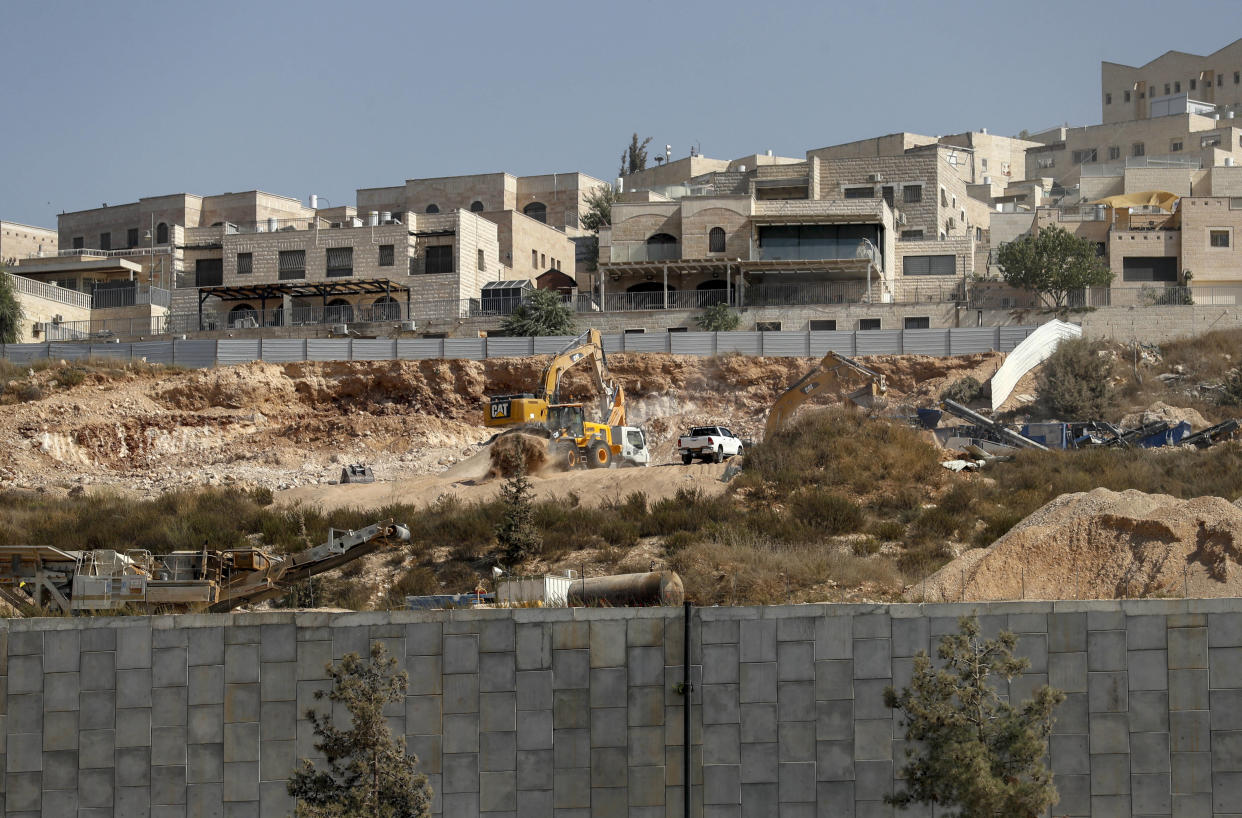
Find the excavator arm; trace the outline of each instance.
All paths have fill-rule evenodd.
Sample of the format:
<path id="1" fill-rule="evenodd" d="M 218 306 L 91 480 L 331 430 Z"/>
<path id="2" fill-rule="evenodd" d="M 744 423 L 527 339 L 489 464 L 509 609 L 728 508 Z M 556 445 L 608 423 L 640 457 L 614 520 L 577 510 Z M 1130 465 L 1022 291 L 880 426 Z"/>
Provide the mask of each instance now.
<path id="1" fill-rule="evenodd" d="M 863 407 L 869 407 L 874 404 L 874 399 L 887 391 L 884 376 L 848 357 L 829 351 L 816 367 L 802 377 L 777 398 L 771 407 L 765 429 L 765 440 L 780 429 L 797 408 L 813 396 L 825 394 L 840 394 L 850 402 Z"/>

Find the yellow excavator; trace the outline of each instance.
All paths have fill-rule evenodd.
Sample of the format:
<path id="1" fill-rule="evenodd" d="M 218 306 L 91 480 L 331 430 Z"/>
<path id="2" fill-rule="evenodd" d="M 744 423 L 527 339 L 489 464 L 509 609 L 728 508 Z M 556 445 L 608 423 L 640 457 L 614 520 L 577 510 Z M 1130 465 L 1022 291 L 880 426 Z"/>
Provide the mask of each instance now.
<path id="1" fill-rule="evenodd" d="M 647 466 L 651 459 L 642 429 L 627 426 L 624 389 L 609 378 L 602 337 L 597 329 L 589 329 L 556 353 L 544 369 L 536 392 L 491 396 L 484 421 L 487 427 L 537 427 L 551 434 L 553 457 L 569 468 L 584 466 L 603 469 L 615 462 Z M 600 422 L 586 421 L 583 403 L 561 403 L 560 388 L 565 371 L 587 360 L 591 362 L 593 379 L 600 393 Z"/>
<path id="2" fill-rule="evenodd" d="M 830 350 L 819 363 L 778 397 L 771 407 L 765 427 L 765 440 L 781 428 L 797 408 L 813 396 L 830 393 L 842 395 L 849 403 L 866 408 L 874 406 L 877 399 L 886 393 L 886 383 L 883 375 L 850 358 Z"/>

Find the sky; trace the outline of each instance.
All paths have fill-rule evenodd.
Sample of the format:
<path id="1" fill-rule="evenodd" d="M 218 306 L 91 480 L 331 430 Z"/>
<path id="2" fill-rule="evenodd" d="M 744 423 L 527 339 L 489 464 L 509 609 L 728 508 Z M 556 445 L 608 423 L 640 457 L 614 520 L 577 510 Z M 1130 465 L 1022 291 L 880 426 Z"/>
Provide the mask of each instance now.
<path id="1" fill-rule="evenodd" d="M 165 2 L 0 0 L 3 79 L 0 94 L 0 219 L 55 228 L 56 214 L 183 191 L 203 195 L 255 188 L 306 200 L 313 192 L 332 205 L 354 204 L 356 188 L 402 184 L 404 179 L 502 171 L 518 175 L 580 171 L 611 182 L 632 132 L 652 137 L 651 156 L 668 144 L 675 160 L 697 145 L 705 156 L 728 159 L 765 151 L 801 158 L 806 150 L 902 130 L 934 135 L 984 128 L 999 134 L 1099 122 L 1100 61 L 1140 65 L 1171 49 L 1209 54 L 1242 35 L 1237 0 L 1197 0 L 1190 14 L 1147 0 L 1019 3 L 1008 0 L 753 2 L 474 2 Z"/>

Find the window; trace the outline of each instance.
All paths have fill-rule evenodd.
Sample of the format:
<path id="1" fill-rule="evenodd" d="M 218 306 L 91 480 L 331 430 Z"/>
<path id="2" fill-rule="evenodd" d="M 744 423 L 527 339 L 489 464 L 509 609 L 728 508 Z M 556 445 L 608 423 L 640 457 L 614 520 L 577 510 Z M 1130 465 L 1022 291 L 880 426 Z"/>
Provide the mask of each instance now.
<path id="1" fill-rule="evenodd" d="M 395 246 L 391 244 L 379 245 L 379 251 L 378 266 L 385 267 L 395 265 Z"/>
<path id="2" fill-rule="evenodd" d="M 629 335 L 636 334 L 646 334 L 646 328 L 623 328 L 623 334 Z"/>
<path id="3" fill-rule="evenodd" d="M 1176 257 L 1128 257 L 1123 259 L 1123 281 L 1160 282 L 1167 282 L 1176 283 L 1178 269 Z"/>
<path id="4" fill-rule="evenodd" d="M 78 236 L 72 238 L 72 249 L 84 249 L 84 237 Z"/>
<path id="5" fill-rule="evenodd" d="M 1105 105 L 1112 105 L 1112 97 L 1111 93 L 1105 93 Z"/>
<path id="6" fill-rule="evenodd" d="M 1242 72 L 1236 70 L 1233 74 L 1233 81 L 1235 85 L 1242 83 Z"/>
<path id="7" fill-rule="evenodd" d="M 485 258 L 485 253 L 483 249 L 477 249 L 477 269 L 480 271 L 484 271 L 486 269 Z"/>
<path id="8" fill-rule="evenodd" d="M 437 214 L 441 212 L 437 204 L 432 203 L 426 206 L 425 213 L 430 214 Z"/>
<path id="9" fill-rule="evenodd" d="M 942 207 L 948 207 L 948 198 L 946 190 L 942 187 L 940 190 L 940 202 Z"/>
<path id="10" fill-rule="evenodd" d="M 756 331 L 763 332 L 778 332 L 782 330 L 782 321 L 756 321 L 755 326 Z"/>
<path id="11" fill-rule="evenodd" d="M 483 212 L 485 208 L 481 201 L 476 200 L 471 203 L 469 208 L 471 212 Z"/>
<path id="12" fill-rule="evenodd" d="M 1170 152 L 1179 152 L 1183 150 L 1183 144 L 1182 140 L 1172 140 L 1170 144 Z"/>
<path id="13" fill-rule="evenodd" d="M 1137 157 L 1141 157 L 1145 155 L 1145 145 L 1141 142 L 1137 142 L 1132 145 L 1132 156 Z"/>
<path id="14" fill-rule="evenodd" d="M 1209 230 L 1209 243 L 1211 247 L 1218 248 L 1228 248 L 1230 245 L 1230 236 L 1228 230 Z"/>
<path id="15" fill-rule="evenodd" d="M 862 331 L 875 330 L 881 330 L 881 319 L 877 318 L 861 318 L 858 322 L 858 329 Z"/>
<path id="16" fill-rule="evenodd" d="M 903 327 L 907 330 L 926 329 L 930 329 L 930 322 L 929 317 L 904 317 Z"/>
<path id="17" fill-rule="evenodd" d="M 689 331 L 689 327 L 670 327 L 666 328 L 666 332 L 671 333 L 681 333 Z"/>
<path id="18" fill-rule="evenodd" d="M 134 248 L 138 246 L 138 234 L 139 232 L 137 228 L 129 228 L 127 231 L 127 248 Z"/>
<path id="19" fill-rule="evenodd" d="M 881 195 L 884 201 L 891 207 L 893 207 L 895 203 L 895 190 L 893 186 L 883 186 L 881 189 Z"/>
<path id="20" fill-rule="evenodd" d="M 237 253 L 236 260 L 236 271 L 238 275 L 244 275 L 253 273 L 253 253 L 249 252 Z"/>
<path id="21" fill-rule="evenodd" d="M 986 173 L 988 169 L 988 160 L 985 158 L 981 158 L 981 171 Z"/>
<path id="22" fill-rule="evenodd" d="M 844 199 L 867 199 L 874 198 L 874 187 L 847 187 L 844 191 Z"/>
<path id="23" fill-rule="evenodd" d="M 532 268 L 538 268 L 538 251 L 533 249 L 532 250 Z"/>
<path id="24" fill-rule="evenodd" d="M 1108 150 L 1108 154 L 1109 160 L 1115 160 L 1120 158 L 1120 148 L 1116 146 L 1110 146 Z"/>
<path id="25" fill-rule="evenodd" d="M 917 255 L 915 256 L 905 256 L 903 260 L 903 276 L 928 276 L 955 275 L 955 255 Z"/>
<path id="26" fill-rule="evenodd" d="M 1223 86 L 1223 82 L 1224 76 L 1223 74 L 1217 74 L 1216 85 L 1219 87 Z"/>
<path id="27" fill-rule="evenodd" d="M 278 262 L 278 276 L 280 280 L 305 279 L 305 250 L 279 251 Z"/>
<path id="28" fill-rule="evenodd" d="M 547 223 L 547 210 L 546 205 L 540 202 L 533 202 L 523 207 L 523 214 L 542 223 Z"/>
<path id="29" fill-rule="evenodd" d="M 169 226 L 165 223 L 162 222 L 157 225 L 156 232 L 156 243 L 161 244 L 169 243 Z"/>
<path id="30" fill-rule="evenodd" d="M 903 202 L 908 203 L 918 203 L 922 201 L 923 193 L 923 189 L 922 185 L 907 185 L 903 187 Z"/>
<path id="31" fill-rule="evenodd" d="M 1040 169 L 1051 168 L 1055 167 L 1055 157 L 1051 156 L 1045 157 L 1036 157 L 1036 166 Z"/>
<path id="32" fill-rule="evenodd" d="M 1201 147 L 1214 147 L 1222 145 L 1222 136 L 1218 133 L 1201 136 Z"/>
<path id="33" fill-rule="evenodd" d="M 1174 81 L 1174 93 L 1181 93 L 1181 85 L 1180 81 Z"/>
<path id="34" fill-rule="evenodd" d="M 976 242 L 981 242 L 983 239 L 983 232 L 981 227 L 976 226 L 975 231 L 975 238 Z"/>
<path id="35" fill-rule="evenodd" d="M 1127 90 L 1124 93 L 1124 102 L 1128 103 L 1131 102 L 1131 91 Z"/>
<path id="36" fill-rule="evenodd" d="M 453 245 L 439 245 L 426 247 L 425 272 L 428 274 L 444 274 L 453 272 Z"/>
<path id="37" fill-rule="evenodd" d="M 901 231 L 901 240 L 920 240 L 924 239 L 924 229 L 911 229 Z"/>
<path id="38" fill-rule="evenodd" d="M 835 319 L 811 319 L 808 323 L 808 327 L 810 331 L 836 331 L 837 327 L 837 323 Z"/>
<path id="39" fill-rule="evenodd" d="M 1164 86 L 1164 94 L 1168 96 L 1171 92 L 1170 91 L 1170 86 L 1167 82 Z"/>
<path id="40" fill-rule="evenodd" d="M 99 249 L 101 250 L 108 251 L 112 249 L 111 244 L 111 232 L 102 232 L 99 237 Z"/>
<path id="41" fill-rule="evenodd" d="M 223 282 L 223 258 L 212 258 L 210 259 L 197 259 L 195 267 L 195 286 L 199 287 L 214 286 L 220 286 Z"/>
<path id="42" fill-rule="evenodd" d="M 540 253 L 540 268 L 546 268 L 546 254 Z"/>
<path id="43" fill-rule="evenodd" d="M 1095 242 L 1095 248 L 1096 256 L 1100 258 L 1104 258 L 1107 254 L 1107 246 L 1106 242 Z"/>
<path id="44" fill-rule="evenodd" d="M 709 232 L 709 252 L 726 252 L 726 235 L 725 230 L 721 227 L 713 227 Z"/>
<path id="45" fill-rule="evenodd" d="M 1089 149 L 1078 150 L 1072 151 L 1072 156 L 1074 164 L 1091 163 L 1097 161 L 1097 151 L 1094 147 Z"/>
<path id="46" fill-rule="evenodd" d="M 330 247 L 325 250 L 326 273 L 327 277 L 338 277 L 351 276 L 353 272 L 353 247 Z"/>
<path id="47" fill-rule="evenodd" d="M 1189 90 L 1196 90 L 1196 79 L 1192 78 L 1189 81 Z"/>

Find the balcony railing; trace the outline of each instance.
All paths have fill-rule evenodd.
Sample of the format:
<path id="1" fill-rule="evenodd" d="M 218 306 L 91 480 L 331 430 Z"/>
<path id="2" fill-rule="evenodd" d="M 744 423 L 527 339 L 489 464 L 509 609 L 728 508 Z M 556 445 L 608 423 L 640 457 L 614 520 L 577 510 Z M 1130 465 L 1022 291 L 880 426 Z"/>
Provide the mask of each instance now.
<path id="1" fill-rule="evenodd" d="M 681 244 L 614 243 L 611 248 L 611 262 L 649 262 L 677 260 L 681 258 Z"/>
<path id="2" fill-rule="evenodd" d="M 16 275 L 5 273 L 9 280 L 13 285 L 16 292 L 54 302 L 87 309 L 92 309 L 92 299 L 91 295 L 68 289 Z"/>
<path id="3" fill-rule="evenodd" d="M 166 289 L 154 286 L 142 287 L 137 285 L 129 287 L 112 287 L 96 288 L 93 293 L 93 308 L 98 309 L 152 305 L 168 308 L 171 302 L 171 293 Z"/>
<path id="4" fill-rule="evenodd" d="M 776 245 L 768 244 L 757 247 L 752 253 L 759 260 L 804 260 L 809 261 L 824 260 L 869 259 L 876 263 L 877 257 L 874 246 L 870 242 L 860 241 L 810 243 L 787 245 Z"/>

